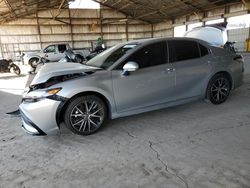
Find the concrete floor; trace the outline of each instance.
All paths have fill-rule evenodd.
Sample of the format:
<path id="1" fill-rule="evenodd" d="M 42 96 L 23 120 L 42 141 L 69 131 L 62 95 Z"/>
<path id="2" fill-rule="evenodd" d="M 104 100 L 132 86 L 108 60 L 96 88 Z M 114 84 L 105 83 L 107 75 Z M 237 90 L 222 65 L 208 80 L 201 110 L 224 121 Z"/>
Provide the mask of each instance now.
<path id="1" fill-rule="evenodd" d="M 57 188 L 66 187 L 103 188 L 134 188 L 138 187 L 149 188 L 157 187 L 162 188 L 222 188 L 245 188 L 250 187 L 250 55 L 246 59 L 245 84 L 231 93 L 230 99 L 226 103 L 217 106 L 201 101 L 189 104 L 111 121 L 100 131 L 96 134 L 86 137 L 73 135 L 64 128 L 59 136 L 35 137 L 28 135 L 21 130 L 20 118 L 7 116 L 5 113 L 16 109 L 21 99 L 21 90 L 28 77 L 24 76 L 16 78 L 10 75 L 2 75 L 0 81 L 0 188 L 13 187 L 38 187 Z M 17 86 L 12 85 L 19 82 Z"/>

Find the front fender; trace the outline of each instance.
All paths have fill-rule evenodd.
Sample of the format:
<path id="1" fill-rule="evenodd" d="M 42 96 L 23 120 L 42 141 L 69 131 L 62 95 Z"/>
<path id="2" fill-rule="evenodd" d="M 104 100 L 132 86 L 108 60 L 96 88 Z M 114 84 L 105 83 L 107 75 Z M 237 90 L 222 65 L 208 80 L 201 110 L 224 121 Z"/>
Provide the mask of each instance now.
<path id="1" fill-rule="evenodd" d="M 112 116 L 116 111 L 115 103 L 113 93 L 112 81 L 111 76 L 109 72 L 105 72 L 101 73 L 96 73 L 95 76 L 91 77 L 92 76 L 88 77 L 88 76 L 63 82 L 57 84 L 52 86 L 53 88 L 57 87 L 61 87 L 63 89 L 57 94 L 64 97 L 68 99 L 70 99 L 77 95 L 87 93 L 96 93 L 102 96 L 106 101 L 108 103 L 110 115 Z M 99 74 L 99 76 L 96 75 L 97 74 Z"/>
<path id="2" fill-rule="evenodd" d="M 88 93 L 96 93 L 101 95 L 108 101 L 111 106 L 114 106 L 115 105 L 113 99 L 113 98 L 110 93 L 108 93 L 105 91 L 101 89 L 93 87 L 84 87 L 84 90 L 80 89 L 78 89 L 78 88 L 67 93 L 67 98 L 70 98 L 68 99 L 72 98 L 77 95 L 83 93 L 81 94 Z"/>

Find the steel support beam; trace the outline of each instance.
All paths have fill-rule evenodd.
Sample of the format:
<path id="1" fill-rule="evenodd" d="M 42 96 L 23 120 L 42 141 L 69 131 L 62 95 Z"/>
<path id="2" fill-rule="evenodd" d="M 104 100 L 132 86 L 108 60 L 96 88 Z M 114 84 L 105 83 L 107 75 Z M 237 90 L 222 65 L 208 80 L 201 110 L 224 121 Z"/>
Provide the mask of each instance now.
<path id="1" fill-rule="evenodd" d="M 17 18 L 17 15 L 16 15 L 14 10 L 8 0 L 3 0 L 7 6 L 9 10 L 9 12 L 15 17 L 13 18 Z"/>
<path id="2" fill-rule="evenodd" d="M 242 2 L 246 7 L 249 11 L 250 9 L 250 0 L 242 0 Z"/>
<path id="3" fill-rule="evenodd" d="M 55 17 L 53 18 L 55 19 L 60 15 L 61 11 L 62 8 L 66 0 L 62 0 L 60 4 L 58 10 L 57 8 L 57 13 Z"/>
<path id="4" fill-rule="evenodd" d="M 154 26 L 155 25 L 151 24 L 151 38 L 155 37 L 154 36 Z"/>

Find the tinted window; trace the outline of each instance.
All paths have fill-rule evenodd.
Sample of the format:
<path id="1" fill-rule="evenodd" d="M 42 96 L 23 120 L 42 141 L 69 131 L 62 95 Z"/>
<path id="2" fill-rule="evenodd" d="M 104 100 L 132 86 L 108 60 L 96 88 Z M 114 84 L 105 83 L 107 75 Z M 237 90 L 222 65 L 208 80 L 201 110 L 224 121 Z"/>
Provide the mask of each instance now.
<path id="1" fill-rule="evenodd" d="M 201 57 L 207 55 L 208 53 L 208 49 L 204 46 L 200 44 L 199 45 Z"/>
<path id="2" fill-rule="evenodd" d="M 137 45 L 126 45 L 123 47 L 118 49 L 111 54 L 104 62 L 104 64 L 108 65 L 108 66 L 112 64 L 118 60 L 124 55 L 127 54 L 125 53 L 136 46 Z"/>
<path id="3" fill-rule="evenodd" d="M 197 42 L 191 41 L 181 41 L 177 40 L 179 41 L 170 41 L 168 42 L 169 48 L 169 61 L 171 62 L 187 60 L 197 58 L 201 57 L 200 56 L 199 50 Z"/>
<path id="4" fill-rule="evenodd" d="M 136 52 L 127 59 L 126 62 L 132 61 L 138 63 L 139 67 L 139 68 L 143 68 L 147 67 L 154 66 L 167 63 L 167 53 L 166 42 L 160 42 L 152 44 L 151 44 L 144 47 Z"/>
<path id="5" fill-rule="evenodd" d="M 58 49 L 60 53 L 63 53 L 66 49 L 66 45 L 58 45 Z"/>

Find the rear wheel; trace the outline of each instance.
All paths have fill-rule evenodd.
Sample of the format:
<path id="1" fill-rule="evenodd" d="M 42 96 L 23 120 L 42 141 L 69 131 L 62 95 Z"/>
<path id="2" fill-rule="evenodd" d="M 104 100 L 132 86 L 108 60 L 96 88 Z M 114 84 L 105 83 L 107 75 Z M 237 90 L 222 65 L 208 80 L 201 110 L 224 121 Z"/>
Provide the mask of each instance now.
<path id="1" fill-rule="evenodd" d="M 214 104 L 220 104 L 226 101 L 230 93 L 231 86 L 230 85 L 230 81 L 227 76 L 224 75 L 226 74 L 218 74 L 213 77 L 212 78 L 209 83 L 207 90 L 207 96 L 210 101 Z"/>
<path id="2" fill-rule="evenodd" d="M 64 116 L 64 120 L 66 127 L 70 129 L 73 132 L 80 135 L 87 135 L 91 134 L 95 132 L 101 127 L 104 122 L 106 118 L 107 110 L 104 102 L 99 98 L 93 95 L 86 95 L 88 96 L 83 96 L 73 99 L 67 107 Z"/>

